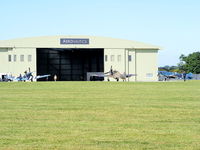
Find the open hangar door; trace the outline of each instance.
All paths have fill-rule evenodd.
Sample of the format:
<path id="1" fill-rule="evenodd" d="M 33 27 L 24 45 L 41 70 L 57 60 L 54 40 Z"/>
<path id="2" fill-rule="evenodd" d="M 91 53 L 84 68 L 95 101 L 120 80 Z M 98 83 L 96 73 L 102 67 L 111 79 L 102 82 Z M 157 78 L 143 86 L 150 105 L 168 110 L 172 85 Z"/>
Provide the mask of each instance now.
<path id="1" fill-rule="evenodd" d="M 41 75 L 48 74 L 52 75 L 48 78 L 49 81 L 53 81 L 54 74 L 55 75 L 57 75 L 59 81 L 86 81 L 87 79 L 87 72 L 104 72 L 104 49 L 98 48 L 100 49 L 83 49 L 75 48 L 71 49 L 67 48 L 66 49 L 58 48 L 37 48 L 37 75 Z M 43 81 L 48 79 L 42 79 Z"/>

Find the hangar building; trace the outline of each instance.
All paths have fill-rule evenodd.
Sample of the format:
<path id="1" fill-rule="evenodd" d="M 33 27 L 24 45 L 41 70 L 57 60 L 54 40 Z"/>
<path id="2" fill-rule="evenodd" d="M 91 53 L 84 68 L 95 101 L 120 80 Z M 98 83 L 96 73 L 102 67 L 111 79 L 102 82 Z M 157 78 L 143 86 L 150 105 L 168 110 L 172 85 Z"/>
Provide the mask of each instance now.
<path id="1" fill-rule="evenodd" d="M 132 81 L 157 81 L 157 73 L 158 69 L 157 64 L 158 51 L 160 48 L 156 46 L 139 42 L 132 41 L 112 38 L 91 36 L 45 36 L 41 37 L 35 37 L 14 39 L 10 40 L 6 40 L 0 41 L 0 73 L 9 73 L 17 77 L 30 67 L 31 71 L 35 71 L 36 75 L 51 74 L 52 76 L 48 79 L 53 81 L 53 77 L 56 73 L 60 81 L 87 81 L 87 74 L 91 72 L 108 72 L 112 66 L 113 70 L 117 70 L 121 73 L 134 74 L 138 75 L 131 77 L 127 80 Z"/>

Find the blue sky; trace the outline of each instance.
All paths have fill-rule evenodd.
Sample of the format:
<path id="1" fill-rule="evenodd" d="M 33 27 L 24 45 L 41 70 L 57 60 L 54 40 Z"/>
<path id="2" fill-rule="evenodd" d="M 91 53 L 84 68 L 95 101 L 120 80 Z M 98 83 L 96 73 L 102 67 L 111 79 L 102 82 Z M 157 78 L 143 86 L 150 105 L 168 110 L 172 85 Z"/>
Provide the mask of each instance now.
<path id="1" fill-rule="evenodd" d="M 163 47 L 163 50 L 159 51 L 159 66 L 170 65 L 176 65 L 179 61 L 179 57 L 182 53 L 186 55 L 195 51 L 200 51 L 200 1 L 196 0 L 170 0 L 166 1 L 162 0 L 85 0 L 20 0 L 5 1 L 1 0 L 0 16 L 1 20 L 0 25 L 0 40 L 24 37 L 38 36 L 55 35 L 90 35 L 111 37 L 139 41 L 156 45 Z"/>

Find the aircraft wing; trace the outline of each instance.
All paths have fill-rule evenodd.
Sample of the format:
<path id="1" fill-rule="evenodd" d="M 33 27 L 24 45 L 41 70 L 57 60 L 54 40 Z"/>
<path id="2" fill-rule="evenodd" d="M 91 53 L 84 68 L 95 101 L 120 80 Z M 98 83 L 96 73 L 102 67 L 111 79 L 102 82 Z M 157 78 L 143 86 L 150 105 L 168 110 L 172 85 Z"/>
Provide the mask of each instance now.
<path id="1" fill-rule="evenodd" d="M 6 80 L 11 81 L 17 80 L 16 79 L 16 78 L 11 76 L 6 76 Z"/>
<path id="2" fill-rule="evenodd" d="M 136 74 L 127 74 L 126 76 L 127 78 L 132 76 L 136 76 Z"/>
<path id="3" fill-rule="evenodd" d="M 44 78 L 51 76 L 52 75 L 39 75 L 35 77 L 35 79 L 39 79 Z"/>
<path id="4" fill-rule="evenodd" d="M 26 81 L 28 79 L 24 77 L 17 77 L 17 78 L 12 81 Z"/>
<path id="5" fill-rule="evenodd" d="M 99 77 L 109 77 L 111 75 L 101 74 L 92 74 L 92 76 Z"/>

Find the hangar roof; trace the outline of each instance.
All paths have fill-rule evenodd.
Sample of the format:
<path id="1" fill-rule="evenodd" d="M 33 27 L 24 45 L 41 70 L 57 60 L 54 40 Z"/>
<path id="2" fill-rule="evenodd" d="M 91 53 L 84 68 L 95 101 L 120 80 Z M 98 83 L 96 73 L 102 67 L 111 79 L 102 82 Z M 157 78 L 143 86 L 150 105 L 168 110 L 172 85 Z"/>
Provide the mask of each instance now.
<path id="1" fill-rule="evenodd" d="M 0 41 L 0 47 L 7 48 L 17 47 L 30 48 L 121 48 L 140 49 L 154 49 L 159 51 L 160 47 L 145 43 L 127 40 L 104 37 L 92 36 L 81 36 L 77 35 L 69 36 L 62 35 L 64 36 L 48 36 L 36 37 L 22 38 L 7 40 Z"/>

